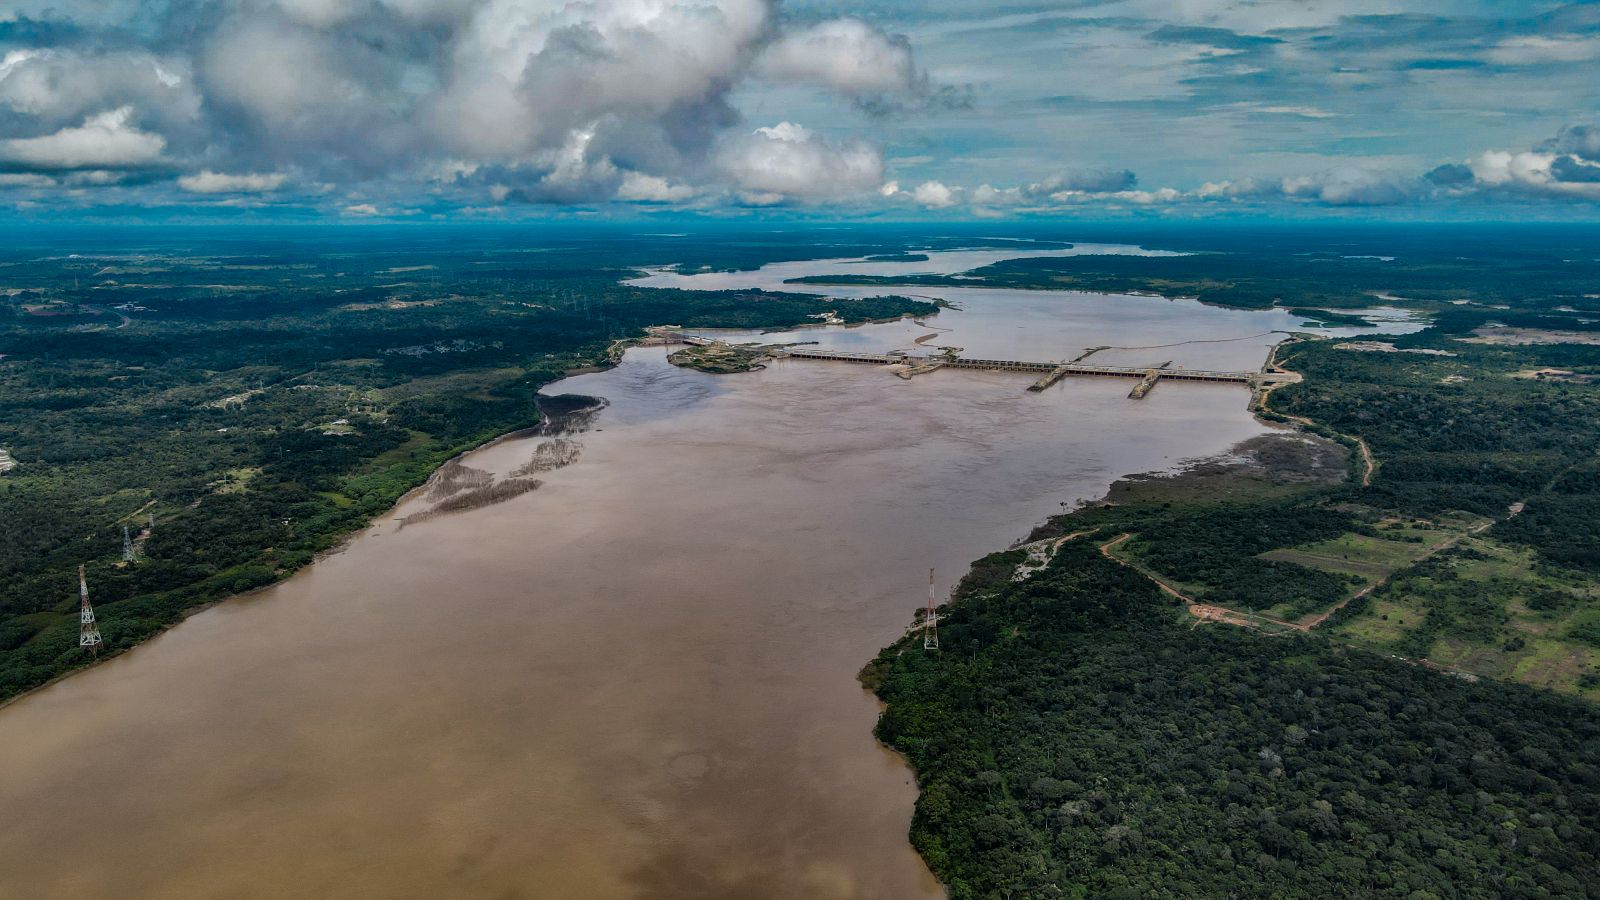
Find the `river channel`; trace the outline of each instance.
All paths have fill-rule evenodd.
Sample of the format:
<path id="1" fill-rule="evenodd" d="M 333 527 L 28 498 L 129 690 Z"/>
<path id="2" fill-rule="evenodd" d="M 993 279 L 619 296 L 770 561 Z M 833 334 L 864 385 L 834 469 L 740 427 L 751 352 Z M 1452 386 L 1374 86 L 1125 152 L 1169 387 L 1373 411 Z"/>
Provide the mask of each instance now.
<path id="1" fill-rule="evenodd" d="M 1135 402 L 1125 379 L 1071 378 L 1040 394 L 1026 393 L 1031 375 L 945 370 L 905 381 L 868 366 L 788 359 L 747 375 L 713 376 L 668 366 L 663 347 L 639 347 L 610 371 L 567 378 L 546 393 L 603 396 L 609 405 L 567 434 L 527 434 L 484 447 L 335 553 L 274 588 L 212 607 L 139 648 L 0 709 L 0 897 L 918 898 L 942 893 L 905 839 L 916 790 L 906 767 L 872 740 L 877 704 L 854 681 L 858 668 L 909 625 L 933 565 L 943 592 L 972 559 L 1010 544 L 1063 504 L 1099 496 L 1115 478 L 1218 453 L 1265 430 L 1248 414 L 1242 386 L 1167 383 Z M 1104 345 L 1091 361 L 1253 370 L 1296 319 L 1284 312 L 1241 312 L 1152 297 L 909 287 L 959 306 L 921 322 L 814 328 L 762 340 L 803 340 L 843 349 L 963 347 L 970 356 L 1052 360 Z M 789 263 L 756 273 L 651 276 L 645 283 L 781 289 L 783 278 L 843 271 L 960 271 L 980 262 L 937 254 L 930 264 Z M 487 486 L 538 479 L 538 489 L 482 494 L 500 502 L 449 504 Z M 840 297 L 885 291 L 827 288 Z"/>

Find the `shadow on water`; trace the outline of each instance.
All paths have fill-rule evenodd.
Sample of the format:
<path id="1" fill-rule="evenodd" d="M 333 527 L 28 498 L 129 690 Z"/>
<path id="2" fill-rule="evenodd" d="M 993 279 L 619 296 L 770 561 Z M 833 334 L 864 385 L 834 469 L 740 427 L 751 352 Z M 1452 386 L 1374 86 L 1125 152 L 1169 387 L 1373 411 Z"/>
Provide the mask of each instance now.
<path id="1" fill-rule="evenodd" d="M 475 488 L 442 501 L 425 510 L 400 518 L 398 528 L 420 523 L 444 514 L 482 508 L 509 500 L 535 490 L 543 484 L 538 479 L 524 478 L 510 478 Z"/>
<path id="2" fill-rule="evenodd" d="M 533 429 L 534 433 L 542 435 L 562 435 L 579 433 L 589 430 L 598 414 L 609 404 L 605 398 L 573 394 L 561 394 L 552 396 L 536 395 L 536 404 L 542 419 L 541 424 Z"/>

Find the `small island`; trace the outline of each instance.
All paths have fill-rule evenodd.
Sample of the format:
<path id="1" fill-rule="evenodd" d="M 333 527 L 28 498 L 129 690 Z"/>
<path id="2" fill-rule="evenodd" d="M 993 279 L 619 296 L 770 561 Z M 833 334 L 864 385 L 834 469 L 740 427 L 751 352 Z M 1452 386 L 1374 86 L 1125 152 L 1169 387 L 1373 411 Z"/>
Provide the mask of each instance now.
<path id="1" fill-rule="evenodd" d="M 666 359 L 673 365 L 714 374 L 728 374 L 753 371 L 765 368 L 764 362 L 778 345 L 730 344 L 718 342 L 713 344 L 691 345 L 671 353 Z"/>

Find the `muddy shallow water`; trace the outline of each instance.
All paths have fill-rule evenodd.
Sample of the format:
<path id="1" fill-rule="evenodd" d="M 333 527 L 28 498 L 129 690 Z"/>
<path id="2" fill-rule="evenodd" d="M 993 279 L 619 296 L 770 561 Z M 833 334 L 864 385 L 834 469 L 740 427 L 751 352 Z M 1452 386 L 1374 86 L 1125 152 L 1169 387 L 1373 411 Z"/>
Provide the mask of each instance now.
<path id="1" fill-rule="evenodd" d="M 904 838 L 915 793 L 908 770 L 870 737 L 877 706 L 853 679 L 860 666 L 908 625 L 934 565 L 943 591 L 973 558 L 1006 546 L 1063 503 L 1100 495 L 1114 478 L 1216 453 L 1265 430 L 1247 414 L 1245 389 L 1211 384 L 1162 385 L 1138 402 L 1121 379 L 1070 379 L 1042 394 L 1026 394 L 1027 375 L 946 370 L 905 382 L 865 366 L 788 360 L 756 373 L 717 377 L 667 366 L 662 348 L 641 348 L 610 372 L 581 375 L 549 389 L 609 399 L 586 431 L 520 436 L 468 455 L 446 486 L 421 490 L 347 547 L 277 587 L 209 609 L 142 647 L 0 710 L 0 897 L 31 897 L 921 897 L 940 891 Z M 1129 320 L 1125 299 L 1034 294 L 968 299 L 964 310 L 927 320 L 957 345 L 1010 344 L 1015 349 L 1168 343 L 1171 336 L 1237 337 L 1270 331 L 1280 313 L 1235 313 L 1167 302 Z M 910 323 L 803 332 L 804 339 L 893 346 L 929 330 Z M 1257 366 L 1271 337 L 1196 346 L 1184 364 Z M 426 516 L 455 495 L 537 475 L 537 486 Z"/>

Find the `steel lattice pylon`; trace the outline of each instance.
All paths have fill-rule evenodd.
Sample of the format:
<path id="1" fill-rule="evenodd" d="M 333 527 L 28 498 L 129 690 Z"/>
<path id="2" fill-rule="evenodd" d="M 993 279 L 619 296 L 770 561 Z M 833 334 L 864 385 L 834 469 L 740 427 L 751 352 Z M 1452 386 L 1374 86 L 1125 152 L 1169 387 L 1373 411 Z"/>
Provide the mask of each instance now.
<path id="1" fill-rule="evenodd" d="M 80 565 L 79 569 L 80 583 L 80 647 L 88 647 L 96 654 L 103 641 L 96 622 L 94 612 L 89 600 L 84 566 Z"/>

